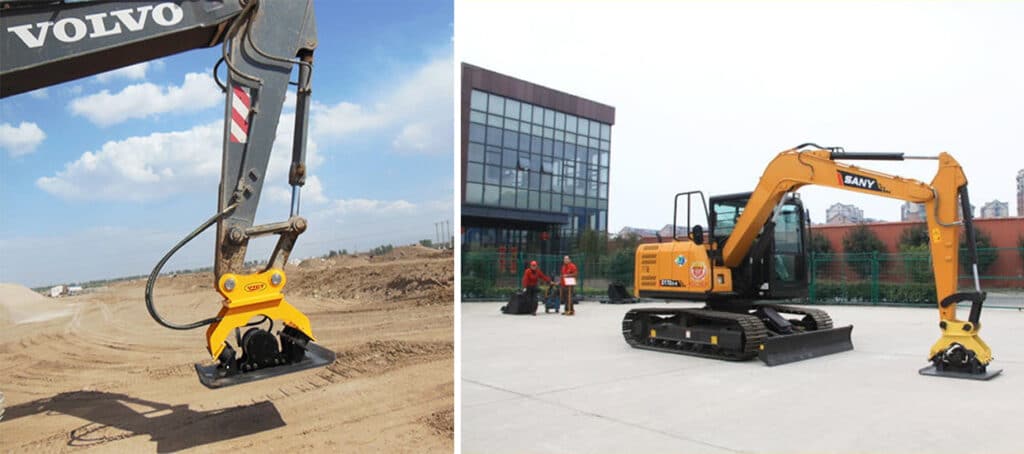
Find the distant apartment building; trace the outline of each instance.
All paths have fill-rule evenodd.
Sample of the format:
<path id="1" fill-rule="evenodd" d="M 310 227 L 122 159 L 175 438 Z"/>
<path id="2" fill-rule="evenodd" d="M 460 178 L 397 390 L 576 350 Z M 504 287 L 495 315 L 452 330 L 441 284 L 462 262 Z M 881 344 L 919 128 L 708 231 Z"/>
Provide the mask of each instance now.
<path id="1" fill-rule="evenodd" d="M 1017 193 L 1016 191 L 1017 199 L 1017 216 L 1024 216 L 1024 168 L 1018 171 L 1016 178 Z"/>
<path id="2" fill-rule="evenodd" d="M 907 201 L 901 207 L 901 221 L 908 222 L 914 222 L 925 221 L 926 219 L 924 204 L 911 202 Z"/>
<path id="3" fill-rule="evenodd" d="M 980 217 L 985 218 L 990 218 L 1009 217 L 1009 204 L 1006 202 L 1001 202 L 997 200 L 992 201 L 987 203 L 981 208 Z"/>
<path id="4" fill-rule="evenodd" d="M 659 230 L 653 229 L 641 228 L 626 226 L 621 229 L 616 235 L 617 237 L 622 238 L 633 236 L 641 238 L 652 238 L 657 236 Z"/>
<path id="5" fill-rule="evenodd" d="M 862 210 L 854 205 L 850 205 L 839 203 L 835 203 L 827 209 L 826 216 L 826 224 L 847 224 L 864 222 L 864 215 Z"/>

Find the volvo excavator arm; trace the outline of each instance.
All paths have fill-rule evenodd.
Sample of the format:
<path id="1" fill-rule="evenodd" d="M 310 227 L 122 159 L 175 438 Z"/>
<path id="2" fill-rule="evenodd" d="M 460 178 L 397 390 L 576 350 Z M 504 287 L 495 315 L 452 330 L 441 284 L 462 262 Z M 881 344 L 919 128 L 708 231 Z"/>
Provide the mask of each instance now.
<path id="1" fill-rule="evenodd" d="M 979 336 L 981 308 L 986 294 L 981 291 L 978 275 L 974 233 L 966 177 L 960 164 L 950 155 L 944 152 L 935 157 L 908 157 L 903 154 L 847 153 L 837 148 L 825 149 L 810 143 L 779 153 L 767 167 L 760 179 L 722 252 L 721 259 L 725 266 L 732 268 L 739 266 L 784 196 L 806 185 L 817 185 L 923 204 L 926 212 L 930 252 L 939 307 L 941 336 L 931 349 L 929 358 L 933 365 L 922 370 L 922 374 L 986 379 L 994 377 L 1000 371 L 988 371 L 987 367 L 992 358 L 990 349 Z M 851 160 L 901 160 L 906 159 L 936 159 L 939 168 L 930 183 L 889 175 L 841 162 Z M 973 292 L 957 292 L 958 274 L 958 233 L 962 227 L 966 233 L 975 287 Z M 956 318 L 956 309 L 959 302 L 971 302 L 971 310 L 967 322 Z"/>
<path id="2" fill-rule="evenodd" d="M 313 55 L 318 43 L 312 0 L 209 0 L 73 2 L 25 0 L 0 2 L 0 98 L 193 49 L 222 45 L 222 57 L 214 67 L 214 74 L 225 95 L 222 167 L 216 214 L 171 249 L 154 268 L 146 287 L 146 305 L 156 322 L 171 329 L 192 329 L 207 326 L 207 349 L 217 364 L 196 366 L 201 382 L 210 387 L 226 386 L 331 363 L 335 355 L 311 342 L 315 340 L 307 317 L 284 300 L 285 265 L 298 236 L 307 228 L 306 220 L 299 216 L 299 191 L 305 182 L 305 153 Z M 153 303 L 153 287 L 164 264 L 181 246 L 216 223 L 215 287 L 224 299 L 218 316 L 187 324 L 172 323 L 160 316 Z M 291 211 L 287 220 L 263 225 L 253 224 L 291 74 L 297 66 L 297 99 L 289 183 L 292 187 Z M 249 239 L 267 235 L 278 235 L 278 241 L 264 271 L 245 275 L 243 268 Z M 259 325 L 281 321 L 280 342 Z M 239 356 L 228 342 L 229 333 L 235 332 Z M 226 77 L 221 83 L 216 70 L 223 64 Z"/>

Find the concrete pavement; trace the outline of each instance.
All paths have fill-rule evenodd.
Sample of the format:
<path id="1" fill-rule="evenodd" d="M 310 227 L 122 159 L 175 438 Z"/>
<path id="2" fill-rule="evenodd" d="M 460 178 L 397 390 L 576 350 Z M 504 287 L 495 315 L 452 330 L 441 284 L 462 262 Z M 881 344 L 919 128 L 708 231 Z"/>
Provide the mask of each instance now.
<path id="1" fill-rule="evenodd" d="M 771 368 L 756 360 L 736 363 L 631 349 L 620 335 L 621 316 L 631 307 L 662 306 L 660 302 L 621 307 L 587 302 L 579 307 L 576 318 L 541 313 L 536 316 L 507 316 L 499 313 L 500 303 L 462 303 L 462 447 L 464 452 L 748 452 L 755 453 L 831 452 L 1024 453 L 1024 311 L 994 308 L 983 313 L 982 337 L 992 347 L 995 357 L 992 367 L 1005 369 L 1002 375 L 988 382 L 936 378 L 917 375 L 933 342 L 939 337 L 936 309 L 880 307 L 820 306 L 833 316 L 837 326 L 853 324 L 854 351 Z"/>

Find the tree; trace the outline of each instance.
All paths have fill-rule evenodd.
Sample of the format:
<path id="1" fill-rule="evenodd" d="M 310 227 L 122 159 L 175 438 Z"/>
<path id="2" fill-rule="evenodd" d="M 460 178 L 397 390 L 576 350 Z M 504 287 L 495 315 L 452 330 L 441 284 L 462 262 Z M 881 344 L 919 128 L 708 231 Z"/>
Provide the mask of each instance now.
<path id="1" fill-rule="evenodd" d="M 906 275 L 911 282 L 926 283 L 933 281 L 934 277 L 930 259 L 928 230 L 925 224 L 917 224 L 906 228 L 901 232 L 899 246 Z"/>
<path id="2" fill-rule="evenodd" d="M 833 253 L 831 243 L 825 235 L 818 232 L 814 232 L 811 234 L 810 245 L 810 250 L 815 253 L 822 254 Z"/>
<path id="3" fill-rule="evenodd" d="M 1021 235 L 1018 240 L 1018 251 L 1021 257 L 1022 261 L 1024 261 L 1024 235 Z"/>
<path id="4" fill-rule="evenodd" d="M 981 229 L 975 228 L 975 241 L 977 252 L 978 269 L 980 274 L 984 274 L 998 258 L 998 250 L 992 247 L 991 237 Z M 960 263 L 965 271 L 970 272 L 971 268 L 971 259 L 967 251 L 967 234 L 961 236 L 959 247 L 960 247 Z"/>
<path id="5" fill-rule="evenodd" d="M 862 277 L 869 277 L 871 274 L 872 264 L 872 260 L 866 260 L 862 254 L 885 251 L 884 243 L 879 239 L 877 235 L 864 224 L 860 224 L 848 232 L 844 237 L 842 241 L 846 262 L 856 273 Z"/>
<path id="6" fill-rule="evenodd" d="M 901 233 L 899 242 L 900 246 L 927 246 L 929 242 L 929 237 L 926 225 L 924 224 L 915 224 L 903 230 Z"/>
<path id="7" fill-rule="evenodd" d="M 433 245 L 432 240 L 428 239 L 423 239 L 419 241 L 419 243 L 420 245 L 426 247 L 433 247 Z"/>
<path id="8" fill-rule="evenodd" d="M 614 281 L 618 281 L 623 283 L 628 287 L 633 282 L 635 262 L 635 255 L 636 249 L 640 243 L 640 236 L 633 234 L 617 238 L 611 241 L 611 246 L 616 252 L 612 255 L 608 271 L 608 277 Z"/>

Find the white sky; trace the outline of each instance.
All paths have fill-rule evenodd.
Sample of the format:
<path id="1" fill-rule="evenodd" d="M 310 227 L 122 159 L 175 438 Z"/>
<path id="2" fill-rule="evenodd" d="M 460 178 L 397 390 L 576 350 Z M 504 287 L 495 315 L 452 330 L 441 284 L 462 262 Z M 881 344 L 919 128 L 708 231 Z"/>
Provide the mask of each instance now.
<path id="1" fill-rule="evenodd" d="M 456 59 L 614 106 L 617 120 L 612 130 L 609 230 L 613 233 L 625 225 L 657 228 L 671 221 L 671 197 L 676 192 L 699 189 L 710 195 L 752 190 L 765 166 L 777 152 L 805 142 L 845 147 L 847 151 L 894 152 L 931 155 L 947 150 L 962 163 L 969 180 L 972 202 L 977 208 L 994 199 L 1009 202 L 1012 216 L 1016 214 L 1015 174 L 1024 164 L 1024 2 L 949 3 L 927 2 L 714 2 L 512 2 L 456 0 Z M 901 202 L 821 187 L 806 187 L 800 191 L 814 222 L 824 222 L 826 208 L 835 202 L 852 203 L 863 209 L 866 217 L 899 221 Z M 929 182 L 936 171 L 934 161 L 861 162 L 856 165 Z"/>

